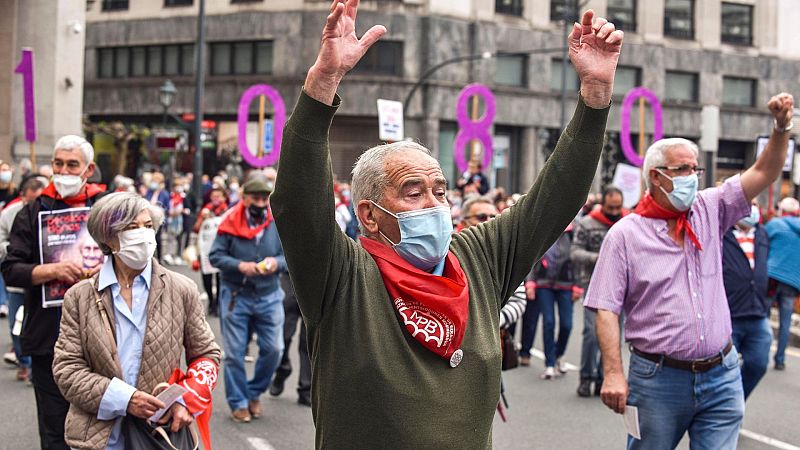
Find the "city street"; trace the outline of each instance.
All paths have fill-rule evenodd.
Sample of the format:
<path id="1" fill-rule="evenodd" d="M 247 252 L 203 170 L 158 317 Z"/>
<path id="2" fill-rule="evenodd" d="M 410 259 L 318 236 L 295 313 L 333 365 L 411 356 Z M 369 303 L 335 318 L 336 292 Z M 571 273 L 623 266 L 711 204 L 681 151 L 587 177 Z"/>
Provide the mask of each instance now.
<path id="1" fill-rule="evenodd" d="M 625 444 L 625 433 L 621 418 L 610 411 L 596 398 L 579 398 L 575 392 L 579 377 L 574 370 L 562 377 L 547 381 L 538 378 L 543 368 L 541 360 L 534 358 L 532 367 L 523 367 L 504 373 L 507 397 L 510 404 L 507 424 L 496 417 L 494 425 L 494 447 L 498 449 L 622 449 Z M 236 424 L 229 419 L 229 410 L 224 399 L 224 384 L 221 377 L 214 396 L 215 406 L 212 422 L 212 438 L 215 449 L 257 450 L 314 448 L 314 431 L 310 408 L 296 404 L 296 373 L 286 382 L 286 390 L 280 398 L 263 397 L 265 416 L 248 424 Z M 747 411 L 739 444 L 740 449 L 800 449 L 800 427 L 796 421 L 800 402 L 800 350 L 790 347 L 786 372 L 777 372 L 771 369 L 756 390 L 747 404 Z M 0 371 L 0 433 L 3 437 L 0 448 L 12 450 L 38 448 L 38 439 L 33 389 L 24 383 L 14 381 L 15 370 L 7 366 Z M 579 361 L 582 314 L 581 308 L 576 308 L 574 319 L 576 326 L 572 333 L 566 360 L 574 365 Z M 9 341 L 7 320 L 0 325 L 0 348 L 7 349 Z M 199 274 L 178 267 L 181 272 L 200 282 Z M 219 337 L 219 320 L 211 317 L 210 323 Z M 296 360 L 296 338 L 290 355 Z M 541 348 L 540 334 L 536 341 L 536 347 Z M 688 445 L 685 439 L 679 448 L 686 449 Z M 257 352 L 251 347 L 250 355 Z"/>

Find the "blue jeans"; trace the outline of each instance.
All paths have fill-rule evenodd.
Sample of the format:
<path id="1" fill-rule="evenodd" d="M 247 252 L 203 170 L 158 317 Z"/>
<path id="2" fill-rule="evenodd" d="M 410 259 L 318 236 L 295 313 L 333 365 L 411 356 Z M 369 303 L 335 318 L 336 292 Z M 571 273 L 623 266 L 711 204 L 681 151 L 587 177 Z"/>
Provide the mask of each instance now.
<path id="1" fill-rule="evenodd" d="M 13 348 L 19 362 L 20 367 L 30 367 L 30 356 L 23 356 L 21 350 L 20 337 L 13 335 L 12 331 L 16 320 L 16 315 L 19 308 L 24 305 L 25 293 L 7 292 L 7 296 L 9 309 L 9 327 Z"/>
<path id="2" fill-rule="evenodd" d="M 522 321 L 522 330 L 520 356 L 526 357 L 530 357 L 530 351 L 533 345 L 538 324 L 540 313 L 540 303 L 536 300 L 528 300 L 526 306 L 526 308 L 523 314 Z"/>
<path id="3" fill-rule="evenodd" d="M 742 355 L 741 375 L 745 399 L 747 399 L 767 370 L 769 361 L 769 354 L 773 336 L 768 318 L 732 318 L 732 340 L 735 347 Z"/>
<path id="4" fill-rule="evenodd" d="M 590 308 L 583 308 L 583 322 L 582 345 L 580 371 L 580 379 L 596 381 L 601 385 L 603 380 L 603 373 L 602 362 L 600 358 L 599 345 L 596 333 L 596 321 L 597 311 Z"/>
<path id="5" fill-rule="evenodd" d="M 665 366 L 631 353 L 628 379 L 629 387 L 628 405 L 638 407 L 641 436 L 641 441 L 628 436 L 628 449 L 674 449 L 688 430 L 691 450 L 706 449 L 735 450 L 745 407 L 738 352 L 734 347 L 724 358 L 721 364 L 704 373 L 693 373 L 689 371 Z"/>
<path id="6" fill-rule="evenodd" d="M 788 344 L 794 302 L 799 292 L 796 288 L 778 281 L 775 295 L 779 306 L 779 326 L 777 350 L 774 356 L 775 365 L 784 364 L 785 360 L 785 351 Z"/>
<path id="7" fill-rule="evenodd" d="M 543 335 L 545 359 L 545 363 L 546 367 L 554 367 L 557 358 L 560 358 L 565 352 L 572 327 L 573 304 L 572 299 L 572 290 L 567 290 L 540 288 L 536 288 L 536 298 L 540 306 L 543 319 Z M 555 342 L 555 308 L 556 302 L 558 306 L 559 324 L 558 338 Z"/>
<path id="8" fill-rule="evenodd" d="M 1 275 L 0 277 L 0 305 L 4 305 L 8 303 L 6 285 L 3 277 Z"/>
<path id="9" fill-rule="evenodd" d="M 227 402 L 232 410 L 247 409 L 249 400 L 258 400 L 269 386 L 280 361 L 284 348 L 283 335 L 284 315 L 283 302 L 284 292 L 279 288 L 267 296 L 258 298 L 240 293 L 236 296 L 233 309 L 229 310 L 232 299 L 232 287 L 223 281 L 220 287 L 220 316 L 225 354 L 223 370 Z M 259 350 L 253 377 L 247 381 L 244 359 L 251 335 L 251 331 L 257 335 L 257 343 Z"/>

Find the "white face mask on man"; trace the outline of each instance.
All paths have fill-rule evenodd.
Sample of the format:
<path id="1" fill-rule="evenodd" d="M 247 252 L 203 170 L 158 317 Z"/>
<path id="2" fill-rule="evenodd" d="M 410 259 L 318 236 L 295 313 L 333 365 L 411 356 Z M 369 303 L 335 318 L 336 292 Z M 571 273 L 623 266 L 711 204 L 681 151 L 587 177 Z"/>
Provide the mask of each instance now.
<path id="1" fill-rule="evenodd" d="M 79 175 L 63 174 L 57 174 L 53 175 L 53 182 L 58 193 L 63 198 L 68 198 L 74 196 L 79 193 L 86 181 L 82 177 L 88 168 L 88 164 Z"/>
<path id="2" fill-rule="evenodd" d="M 120 250 L 112 253 L 118 256 L 123 263 L 130 268 L 136 270 L 140 270 L 144 269 L 152 258 L 156 248 L 155 229 L 145 227 L 122 231 L 119 235 Z"/>

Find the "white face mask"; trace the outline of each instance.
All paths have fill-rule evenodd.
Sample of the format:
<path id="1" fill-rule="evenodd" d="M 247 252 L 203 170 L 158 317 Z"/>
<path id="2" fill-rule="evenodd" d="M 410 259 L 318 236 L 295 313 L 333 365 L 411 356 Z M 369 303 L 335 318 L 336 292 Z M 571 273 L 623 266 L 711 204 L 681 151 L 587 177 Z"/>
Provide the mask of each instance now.
<path id="1" fill-rule="evenodd" d="M 53 176 L 53 182 L 58 193 L 63 198 L 68 198 L 74 196 L 79 193 L 86 181 L 82 177 L 88 168 L 88 164 L 79 175 L 57 174 Z"/>
<path id="2" fill-rule="evenodd" d="M 136 270 L 140 270 L 144 269 L 152 258 L 156 248 L 155 230 L 151 228 L 142 228 L 144 227 L 124 231 L 119 234 L 120 251 L 114 252 L 127 267 Z"/>

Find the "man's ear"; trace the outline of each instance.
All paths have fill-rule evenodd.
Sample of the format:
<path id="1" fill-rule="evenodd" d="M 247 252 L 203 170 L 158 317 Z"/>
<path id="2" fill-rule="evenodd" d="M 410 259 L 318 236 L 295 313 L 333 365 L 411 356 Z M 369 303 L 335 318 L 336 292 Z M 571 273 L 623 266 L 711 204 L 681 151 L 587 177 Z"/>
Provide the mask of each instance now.
<path id="1" fill-rule="evenodd" d="M 86 179 L 87 180 L 93 176 L 95 169 L 95 163 L 93 162 L 91 162 L 87 168 L 87 169 L 84 175 L 85 175 Z"/>
<path id="2" fill-rule="evenodd" d="M 362 200 L 357 203 L 356 212 L 359 223 L 365 228 L 369 235 L 377 234 L 379 229 L 376 218 L 374 214 L 375 209 L 373 207 L 372 203 L 368 200 Z"/>
<path id="3" fill-rule="evenodd" d="M 648 174 L 648 175 L 650 181 L 650 185 L 654 187 L 660 187 L 662 184 L 661 180 L 657 171 L 652 169 L 651 169 Z"/>

